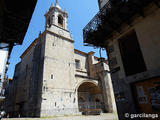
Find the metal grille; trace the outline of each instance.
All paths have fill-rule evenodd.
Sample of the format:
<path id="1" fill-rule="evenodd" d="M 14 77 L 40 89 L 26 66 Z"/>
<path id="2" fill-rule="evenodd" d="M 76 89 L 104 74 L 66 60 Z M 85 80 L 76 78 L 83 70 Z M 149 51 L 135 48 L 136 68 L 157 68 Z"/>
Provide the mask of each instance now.
<path id="1" fill-rule="evenodd" d="M 106 4 L 95 16 L 86 26 L 83 30 L 83 37 L 85 45 L 87 45 L 99 47 L 104 47 L 104 41 L 112 37 L 112 32 L 115 31 L 119 32 L 120 34 L 121 29 L 121 25 L 125 23 L 131 26 L 131 19 L 134 15 L 139 14 L 140 16 L 144 16 L 144 13 L 143 8 L 147 6 L 148 4 L 153 2 L 158 6 L 160 6 L 160 0 L 109 0 Z"/>

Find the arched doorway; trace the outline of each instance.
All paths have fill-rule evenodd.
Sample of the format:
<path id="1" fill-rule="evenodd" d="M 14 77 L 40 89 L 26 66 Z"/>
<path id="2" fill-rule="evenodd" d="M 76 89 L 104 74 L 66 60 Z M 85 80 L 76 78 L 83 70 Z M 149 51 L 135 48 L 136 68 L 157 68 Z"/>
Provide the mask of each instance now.
<path id="1" fill-rule="evenodd" d="M 103 112 L 103 108 L 104 108 L 101 89 L 95 84 L 91 82 L 85 82 L 81 84 L 78 89 L 78 99 L 79 111 L 86 114 L 91 114 L 95 113 L 96 114 L 101 112 L 102 110 Z"/>

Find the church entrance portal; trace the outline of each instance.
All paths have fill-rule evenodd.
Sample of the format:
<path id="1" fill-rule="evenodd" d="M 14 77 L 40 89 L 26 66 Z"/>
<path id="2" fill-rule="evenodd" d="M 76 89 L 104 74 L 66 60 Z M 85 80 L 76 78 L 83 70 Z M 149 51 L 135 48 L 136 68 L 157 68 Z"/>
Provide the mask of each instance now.
<path id="1" fill-rule="evenodd" d="M 95 84 L 91 82 L 85 82 L 81 84 L 78 89 L 78 99 L 79 111 L 83 113 L 81 114 L 100 114 L 104 109 L 104 105 L 101 91 L 99 87 Z"/>

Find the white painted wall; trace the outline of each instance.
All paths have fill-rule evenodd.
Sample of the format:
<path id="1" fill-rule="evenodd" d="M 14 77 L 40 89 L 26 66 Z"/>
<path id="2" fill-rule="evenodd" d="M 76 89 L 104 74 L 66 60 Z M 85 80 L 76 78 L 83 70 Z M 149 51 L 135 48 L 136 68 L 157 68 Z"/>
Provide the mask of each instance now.
<path id="1" fill-rule="evenodd" d="M 5 81 L 4 80 L 5 70 L 8 56 L 8 48 L 2 48 L 4 49 L 0 49 L 0 72 L 1 78 L 0 85 L 0 92 L 1 94 L 2 87 L 2 83 L 1 82 Z M 0 47 L 4 47 L 8 45 L 4 43 L 2 43 L 1 42 Z"/>

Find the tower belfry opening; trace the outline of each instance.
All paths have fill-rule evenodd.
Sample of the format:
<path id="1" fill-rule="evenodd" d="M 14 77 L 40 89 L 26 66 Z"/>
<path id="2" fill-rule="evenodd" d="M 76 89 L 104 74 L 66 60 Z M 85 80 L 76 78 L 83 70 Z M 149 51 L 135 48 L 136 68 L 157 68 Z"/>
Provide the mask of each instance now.
<path id="1" fill-rule="evenodd" d="M 63 27 L 63 18 L 60 14 L 58 17 L 58 26 Z"/>

